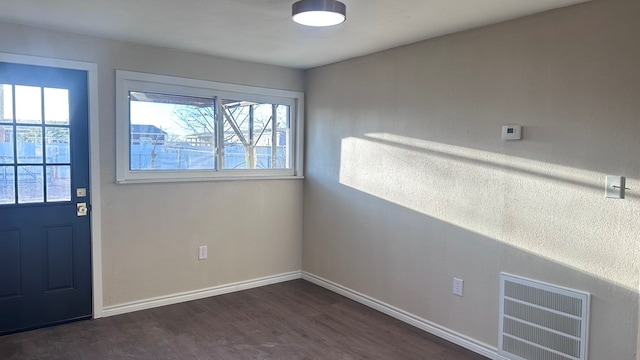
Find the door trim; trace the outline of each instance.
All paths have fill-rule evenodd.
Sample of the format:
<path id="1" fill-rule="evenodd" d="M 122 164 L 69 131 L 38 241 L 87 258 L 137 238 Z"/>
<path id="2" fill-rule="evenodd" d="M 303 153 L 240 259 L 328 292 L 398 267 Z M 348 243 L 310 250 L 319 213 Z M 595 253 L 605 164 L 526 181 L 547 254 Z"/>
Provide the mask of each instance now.
<path id="1" fill-rule="evenodd" d="M 95 319 L 103 317 L 103 300 L 101 226 L 100 174 L 99 139 L 98 84 L 98 67 L 96 63 L 42 57 L 7 53 L 0 52 L 0 62 L 6 62 L 86 71 L 88 82 L 89 130 L 90 174 L 91 227 L 92 265 L 92 292 L 93 312 L 92 317 Z"/>

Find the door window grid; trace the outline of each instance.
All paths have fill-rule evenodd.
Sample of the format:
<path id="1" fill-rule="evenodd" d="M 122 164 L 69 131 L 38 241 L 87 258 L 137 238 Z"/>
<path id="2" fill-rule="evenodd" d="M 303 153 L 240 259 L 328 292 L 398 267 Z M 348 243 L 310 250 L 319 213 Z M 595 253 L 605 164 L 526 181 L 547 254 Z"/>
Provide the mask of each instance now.
<path id="1" fill-rule="evenodd" d="M 70 142 L 69 99 L 68 90 L 51 88 L 0 84 L 0 205 L 64 202 L 71 201 L 71 165 Z"/>

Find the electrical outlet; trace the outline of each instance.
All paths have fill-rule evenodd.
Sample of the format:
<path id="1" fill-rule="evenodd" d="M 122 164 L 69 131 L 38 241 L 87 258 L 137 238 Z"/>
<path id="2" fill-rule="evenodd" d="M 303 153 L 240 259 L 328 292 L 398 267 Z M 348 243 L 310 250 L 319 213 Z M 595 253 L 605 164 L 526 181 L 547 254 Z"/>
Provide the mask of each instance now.
<path id="1" fill-rule="evenodd" d="M 207 246 L 199 246 L 198 257 L 199 260 L 202 260 L 207 259 L 208 255 Z"/>
<path id="2" fill-rule="evenodd" d="M 463 296 L 463 281 L 462 279 L 454 278 L 453 281 L 453 293 L 454 295 Z"/>

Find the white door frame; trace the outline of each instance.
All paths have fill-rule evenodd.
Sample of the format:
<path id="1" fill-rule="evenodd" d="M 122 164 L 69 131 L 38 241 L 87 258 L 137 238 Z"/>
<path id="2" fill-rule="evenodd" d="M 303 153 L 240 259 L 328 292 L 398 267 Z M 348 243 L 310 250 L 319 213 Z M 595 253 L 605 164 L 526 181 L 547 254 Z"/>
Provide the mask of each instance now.
<path id="1" fill-rule="evenodd" d="M 0 52 L 0 62 L 6 62 L 30 65 L 35 65 L 69 69 L 86 71 L 88 78 L 89 134 L 90 168 L 90 199 L 92 208 L 90 213 L 91 219 L 92 263 L 92 269 L 93 319 L 102 317 L 103 308 L 101 228 L 100 174 L 99 147 L 98 84 L 97 64 L 88 62 L 66 60 L 60 59 L 14 54 Z"/>

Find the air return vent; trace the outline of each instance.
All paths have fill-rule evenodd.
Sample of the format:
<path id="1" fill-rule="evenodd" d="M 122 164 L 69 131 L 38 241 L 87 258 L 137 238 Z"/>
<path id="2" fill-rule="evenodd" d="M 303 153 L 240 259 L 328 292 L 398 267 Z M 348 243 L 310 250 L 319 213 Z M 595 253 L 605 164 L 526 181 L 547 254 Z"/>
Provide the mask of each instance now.
<path id="1" fill-rule="evenodd" d="M 589 294 L 538 282 L 502 273 L 500 279 L 499 352 L 502 356 L 515 360 L 587 360 L 587 339 L 589 304 Z"/>

